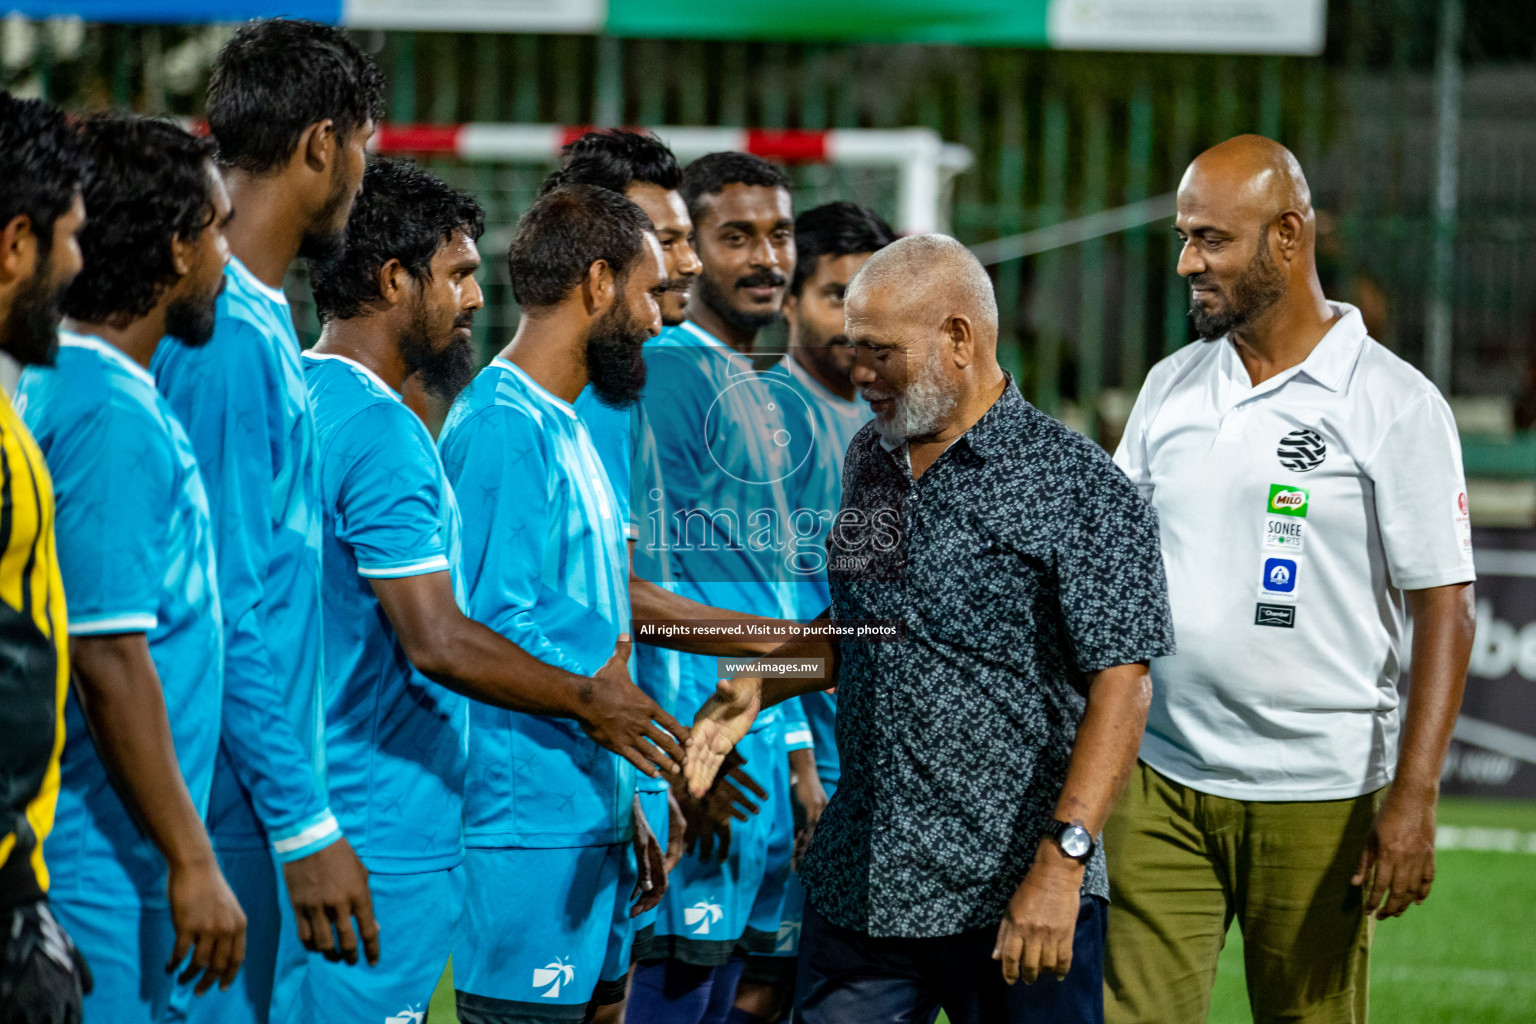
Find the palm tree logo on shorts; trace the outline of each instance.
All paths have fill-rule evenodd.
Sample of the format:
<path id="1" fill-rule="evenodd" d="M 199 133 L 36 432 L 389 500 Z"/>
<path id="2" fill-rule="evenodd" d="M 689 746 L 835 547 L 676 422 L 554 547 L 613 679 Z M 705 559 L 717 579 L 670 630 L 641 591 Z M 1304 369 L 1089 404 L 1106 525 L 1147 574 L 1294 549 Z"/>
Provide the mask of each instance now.
<path id="1" fill-rule="evenodd" d="M 685 926 L 693 927 L 693 934 L 700 935 L 708 935 L 711 925 L 720 921 L 723 916 L 723 908 L 718 904 L 706 900 L 702 900 L 697 903 L 684 909 Z"/>
<path id="2" fill-rule="evenodd" d="M 566 958 L 561 957 L 542 968 L 534 968 L 533 973 L 533 988 L 548 988 L 540 994 L 542 998 L 558 998 L 562 986 L 573 982 L 575 971 L 574 966 L 566 962 Z"/>
<path id="3" fill-rule="evenodd" d="M 385 1024 L 422 1024 L 425 1012 L 418 1003 L 415 1008 L 409 1007 L 385 1019 Z"/>

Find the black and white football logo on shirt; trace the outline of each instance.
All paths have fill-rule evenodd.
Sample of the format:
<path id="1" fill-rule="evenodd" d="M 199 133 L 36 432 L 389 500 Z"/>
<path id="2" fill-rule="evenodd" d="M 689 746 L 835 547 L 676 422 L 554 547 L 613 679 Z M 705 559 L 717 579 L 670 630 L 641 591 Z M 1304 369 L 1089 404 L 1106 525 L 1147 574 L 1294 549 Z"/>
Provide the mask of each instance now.
<path id="1" fill-rule="evenodd" d="M 1326 457 L 1327 448 L 1323 438 L 1311 429 L 1298 429 L 1287 434 L 1280 441 L 1277 450 L 1277 455 L 1283 467 L 1296 472 L 1308 472 L 1315 469 L 1322 464 Z"/>

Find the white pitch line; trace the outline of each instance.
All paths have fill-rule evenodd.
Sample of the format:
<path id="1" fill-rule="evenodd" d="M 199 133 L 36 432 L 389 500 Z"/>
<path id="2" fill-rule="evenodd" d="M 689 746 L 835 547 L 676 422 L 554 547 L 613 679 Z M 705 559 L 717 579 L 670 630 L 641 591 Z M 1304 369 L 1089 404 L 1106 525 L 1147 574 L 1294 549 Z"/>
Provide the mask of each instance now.
<path id="1" fill-rule="evenodd" d="M 1371 982 L 1450 982 L 1464 987 L 1536 989 L 1536 972 L 1472 968 L 1460 968 L 1441 965 L 1409 965 L 1398 964 L 1370 967 Z"/>
<path id="2" fill-rule="evenodd" d="M 1442 825 L 1437 828 L 1436 850 L 1456 850 L 1536 854 L 1536 833 L 1512 829 L 1465 827 Z"/>

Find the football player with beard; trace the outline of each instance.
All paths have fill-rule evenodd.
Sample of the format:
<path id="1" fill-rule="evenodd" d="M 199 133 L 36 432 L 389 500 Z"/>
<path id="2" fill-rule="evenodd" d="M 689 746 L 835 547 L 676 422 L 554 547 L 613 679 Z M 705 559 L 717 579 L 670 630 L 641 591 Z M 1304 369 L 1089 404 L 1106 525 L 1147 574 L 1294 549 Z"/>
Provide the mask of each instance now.
<path id="1" fill-rule="evenodd" d="M 356 963 L 359 940 L 370 963 L 379 955 L 365 869 L 338 826 L 329 806 L 322 748 L 321 514 L 315 441 L 291 311 L 281 288 L 288 265 L 299 255 L 316 256 L 339 249 L 366 164 L 365 148 L 382 108 L 383 76 L 340 30 L 309 22 L 276 19 L 249 22 L 222 48 L 213 65 L 206 113 L 230 196 L 239 214 L 227 233 L 231 255 L 212 339 L 206 346 L 161 345 L 151 365 L 158 386 L 189 434 L 207 489 L 212 514 L 225 636 L 224 728 L 208 816 L 215 852 L 249 919 L 246 969 L 230 992 L 197 1001 L 194 1021 L 240 1024 L 268 1021 L 283 888 L 294 911 L 297 933 L 306 946 Z"/>
<path id="2" fill-rule="evenodd" d="M 94 166 L 83 196 L 91 214 L 79 238 L 85 266 L 64 297 L 65 327 L 55 369 L 30 368 L 21 375 L 16 402 L 47 461 L 56 489 L 59 563 L 68 598 L 75 696 L 69 701 L 53 852 L 55 912 L 92 963 L 96 986 L 83 1009 L 91 1020 L 152 1024 L 188 1002 L 198 973 L 197 995 L 232 982 L 244 959 L 245 917 L 223 877 L 203 824 L 220 736 L 223 640 L 208 502 L 190 443 L 147 370 L 160 344 L 203 345 L 211 338 L 229 250 L 223 233 L 233 213 L 209 143 L 163 121 L 108 116 L 91 119 L 82 130 Z M 167 973 L 192 955 L 179 980 Z"/>
<path id="3" fill-rule="evenodd" d="M 346 254 L 312 264 L 316 301 L 326 330 L 304 360 L 320 448 L 326 548 L 324 585 L 329 679 L 327 749 L 333 803 L 371 874 L 377 917 L 387 930 L 406 937 L 384 971 L 352 972 L 306 957 L 284 937 L 273 1014 L 285 1020 L 316 1020 L 338 1001 L 371 1017 L 421 1012 L 455 941 L 465 891 L 463 810 L 470 715 L 502 720 L 513 712 L 572 718 L 590 738 L 581 742 L 617 751 L 648 772 L 675 765 L 646 734 L 679 751 L 652 720 L 657 707 L 629 682 L 611 639 L 605 656 L 581 672 L 548 663 L 479 622 L 497 624 L 488 614 L 465 617 L 466 595 L 460 552 L 459 508 L 429 432 L 399 398 L 407 379 L 417 375 L 429 391 L 450 399 L 471 377 L 470 329 L 484 298 L 475 279 L 483 214 L 472 199 L 408 163 L 383 161 L 370 168 L 350 225 Z M 529 496 L 515 488 L 504 495 L 521 506 Z M 507 764 L 500 750 L 491 757 L 503 771 Z"/>
<path id="4" fill-rule="evenodd" d="M 683 324 L 670 328 L 645 348 L 648 373 L 644 412 L 657 444 L 634 472 L 660 477 L 665 506 L 645 514 L 651 532 L 639 541 L 636 558 L 668 557 L 678 593 L 691 600 L 737 613 L 740 620 L 794 617 L 785 541 L 793 524 L 789 493 L 793 478 L 810 454 L 811 437 L 791 435 L 783 412 L 788 403 L 803 402 L 783 374 L 757 374 L 752 357 L 760 332 L 779 318 L 796 255 L 789 180 L 780 169 L 750 154 L 725 152 L 706 155 L 686 168 L 679 188 L 694 225 L 702 270 L 693 285 Z M 717 860 L 702 849 L 681 859 L 659 914 L 653 943 L 635 973 L 628 1010 L 629 1021 L 690 1024 L 728 1019 L 748 953 L 771 953 L 777 942 L 794 844 L 789 764 L 796 759 L 807 779 L 816 776 L 807 727 L 786 728 L 785 713 L 774 708 L 755 723 L 754 732 L 738 749 L 768 794 L 762 813 L 731 829 L 729 849 Z M 715 658 L 688 653 L 679 658 L 677 708 L 689 714 L 713 694 L 719 675 Z"/>
<path id="5" fill-rule="evenodd" d="M 54 493 L 42 453 L 7 398 L 0 398 L 0 501 L 8 512 L 0 543 L 0 731 L 7 739 L 0 751 L 0 1005 L 22 1024 L 80 1021 L 82 990 L 90 992 L 89 971 L 48 907 L 49 874 L 42 847 L 52 827 L 59 796 L 60 760 L 65 741 L 63 708 L 69 686 L 68 631 L 54 533 Z M 62 113 L 40 100 L 20 100 L 0 90 L 0 349 L 22 366 L 54 364 L 61 297 L 83 264 L 76 236 L 86 218 L 82 190 L 90 165 L 83 142 Z"/>
<path id="6" fill-rule="evenodd" d="M 591 690 L 628 690 L 650 707 L 655 725 L 621 758 L 593 731 L 562 720 L 473 706 L 465 810 L 467 895 L 464 922 L 453 958 L 459 1013 L 466 1019 L 499 1022 L 585 1020 L 589 1001 L 612 1002 L 611 987 L 622 993 L 631 931 L 614 925 L 653 907 L 666 888 L 662 854 L 636 798 L 635 766 L 654 779 L 687 732 L 629 681 L 629 571 L 624 516 L 574 401 L 589 382 L 600 399 L 616 407 L 634 403 L 646 379 L 641 346 L 661 329 L 659 301 L 668 289 L 661 248 L 646 214 L 621 194 L 595 186 L 573 185 L 549 190 L 522 216 L 508 254 L 509 280 L 523 314 L 516 335 L 455 403 L 439 438 L 443 461 L 463 510 L 468 612 L 556 671 L 595 678 Z"/>

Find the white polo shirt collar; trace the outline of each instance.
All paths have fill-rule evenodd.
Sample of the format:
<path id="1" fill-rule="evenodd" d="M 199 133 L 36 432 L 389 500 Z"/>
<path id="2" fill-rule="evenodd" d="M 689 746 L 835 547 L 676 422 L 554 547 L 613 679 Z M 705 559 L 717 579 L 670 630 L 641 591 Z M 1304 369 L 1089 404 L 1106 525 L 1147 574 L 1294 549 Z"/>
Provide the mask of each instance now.
<path id="1" fill-rule="evenodd" d="M 1355 366 L 1368 336 L 1362 316 L 1357 308 L 1345 303 L 1330 303 L 1338 318 L 1302 362 L 1254 386 L 1230 337 L 1221 338 L 1220 370 L 1224 386 L 1222 407 L 1226 410 L 1276 391 L 1293 381 L 1314 384 L 1336 393 L 1343 388 Z"/>

